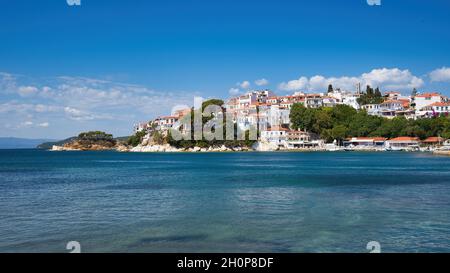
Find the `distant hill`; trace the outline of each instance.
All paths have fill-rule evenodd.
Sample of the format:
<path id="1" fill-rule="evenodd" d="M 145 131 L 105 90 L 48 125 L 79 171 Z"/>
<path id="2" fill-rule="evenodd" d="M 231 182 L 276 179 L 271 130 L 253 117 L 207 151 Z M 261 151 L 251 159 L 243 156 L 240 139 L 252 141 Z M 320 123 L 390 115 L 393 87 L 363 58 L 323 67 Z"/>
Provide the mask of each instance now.
<path id="1" fill-rule="evenodd" d="M 69 143 L 77 139 L 77 137 L 75 136 L 63 140 L 57 141 L 52 141 L 42 142 L 38 144 L 36 148 L 41 149 L 47 150 L 51 149 L 53 145 L 59 146 L 63 146 L 64 144 Z M 129 137 L 127 136 L 125 137 L 120 137 L 114 138 L 115 140 L 120 141 L 122 142 L 127 140 Z"/>
<path id="2" fill-rule="evenodd" d="M 60 146 L 62 146 L 67 143 L 71 142 L 76 139 L 78 138 L 76 137 L 71 137 L 66 139 L 58 141 L 44 141 L 37 144 L 36 145 L 35 147 L 38 149 L 42 149 L 47 150 L 51 149 L 53 145 Z"/>
<path id="3" fill-rule="evenodd" d="M 4 137 L 0 137 L 0 149 L 31 149 L 36 148 L 36 146 L 44 142 L 54 141 L 55 140 L 47 139 L 28 139 L 24 138 Z"/>

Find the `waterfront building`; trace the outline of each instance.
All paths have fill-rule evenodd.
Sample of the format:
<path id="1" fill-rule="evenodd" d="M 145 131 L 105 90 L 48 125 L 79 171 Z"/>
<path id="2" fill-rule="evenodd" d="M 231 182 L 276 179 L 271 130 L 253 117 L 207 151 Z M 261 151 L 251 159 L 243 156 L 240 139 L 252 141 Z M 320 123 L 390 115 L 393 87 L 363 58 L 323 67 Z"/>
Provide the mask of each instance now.
<path id="1" fill-rule="evenodd" d="M 286 147 L 287 135 L 287 133 L 289 130 L 280 126 L 275 126 L 273 127 L 266 129 L 268 130 L 261 131 L 261 141 L 273 144 L 280 148 L 282 148 Z"/>
<path id="2" fill-rule="evenodd" d="M 387 139 L 388 138 L 378 137 L 354 137 L 346 139 L 342 144 L 346 147 L 353 147 L 357 146 L 372 147 L 382 147 L 384 146 Z"/>
<path id="3" fill-rule="evenodd" d="M 386 143 L 386 147 L 393 150 L 415 149 L 418 149 L 420 142 L 419 138 L 415 137 L 396 137 L 398 138 L 389 139 Z"/>
<path id="4" fill-rule="evenodd" d="M 445 143 L 445 139 L 441 137 L 429 137 L 421 142 L 425 146 L 440 146 Z"/>
<path id="5" fill-rule="evenodd" d="M 302 148 L 313 148 L 321 146 L 323 146 L 323 141 L 319 139 L 320 138 L 309 133 L 302 131 L 291 130 L 286 132 L 286 141 L 285 148 L 291 149 Z"/>

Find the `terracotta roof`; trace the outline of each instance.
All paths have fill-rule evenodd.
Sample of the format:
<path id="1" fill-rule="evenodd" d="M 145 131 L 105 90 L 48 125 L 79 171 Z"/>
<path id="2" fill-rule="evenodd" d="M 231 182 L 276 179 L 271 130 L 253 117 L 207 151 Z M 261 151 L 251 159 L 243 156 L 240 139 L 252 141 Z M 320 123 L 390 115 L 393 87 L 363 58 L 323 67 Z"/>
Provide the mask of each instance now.
<path id="1" fill-rule="evenodd" d="M 446 140 L 440 137 L 429 137 L 422 142 L 427 143 L 434 143 L 443 142 Z"/>
<path id="2" fill-rule="evenodd" d="M 398 137 L 396 138 L 388 140 L 391 142 L 396 142 L 411 141 L 419 141 L 419 138 L 415 137 Z"/>
<path id="3" fill-rule="evenodd" d="M 408 99 L 398 99 L 398 101 L 402 102 L 402 106 L 405 108 L 408 108 L 410 105 L 410 100 Z"/>
<path id="4" fill-rule="evenodd" d="M 157 118 L 160 119 L 173 119 L 171 118 L 176 119 L 179 117 L 175 116 L 161 116 Z"/>
<path id="5" fill-rule="evenodd" d="M 288 133 L 293 134 L 306 134 L 306 132 L 297 130 L 298 131 L 294 130 L 289 130 Z"/>
<path id="6" fill-rule="evenodd" d="M 431 106 L 450 106 L 450 102 L 435 102 L 435 103 L 428 105 Z"/>
<path id="7" fill-rule="evenodd" d="M 289 131 L 288 129 L 278 126 L 274 126 L 268 129 L 266 130 L 269 131 Z"/>
<path id="8" fill-rule="evenodd" d="M 441 96 L 439 93 L 434 92 L 432 93 L 425 93 L 415 96 L 418 97 L 423 97 L 427 98 L 425 97 Z"/>
<path id="9" fill-rule="evenodd" d="M 398 103 L 402 104 L 404 103 L 398 100 L 386 100 L 388 101 L 384 101 L 384 102 L 380 104 L 396 103 Z"/>

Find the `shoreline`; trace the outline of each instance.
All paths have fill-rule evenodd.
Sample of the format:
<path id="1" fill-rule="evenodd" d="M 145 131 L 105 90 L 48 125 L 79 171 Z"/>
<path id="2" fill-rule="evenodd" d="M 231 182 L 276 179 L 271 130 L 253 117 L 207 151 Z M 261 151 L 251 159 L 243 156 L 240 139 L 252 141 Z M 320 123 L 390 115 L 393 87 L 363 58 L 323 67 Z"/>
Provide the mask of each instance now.
<path id="1" fill-rule="evenodd" d="M 307 148 L 266 150 L 257 150 L 249 148 L 244 148 L 240 147 L 235 149 L 231 148 L 224 149 L 210 148 L 198 148 L 200 147 L 185 149 L 180 149 L 166 145 L 163 149 L 160 145 L 154 145 L 152 146 L 142 146 L 138 148 L 134 147 L 129 149 L 125 149 L 122 147 L 119 149 L 115 148 L 111 149 L 75 149 L 64 147 L 53 148 L 45 151 L 56 152 L 78 152 L 91 151 L 127 153 L 201 153 L 335 153 L 337 152 L 342 153 L 346 152 L 351 153 L 357 152 L 364 153 L 402 152 L 403 153 L 427 153 L 435 155 L 450 156 L 450 151 L 425 150 L 409 149 L 394 150 L 378 149 L 351 149 L 342 147 L 334 149 L 318 148 Z"/>

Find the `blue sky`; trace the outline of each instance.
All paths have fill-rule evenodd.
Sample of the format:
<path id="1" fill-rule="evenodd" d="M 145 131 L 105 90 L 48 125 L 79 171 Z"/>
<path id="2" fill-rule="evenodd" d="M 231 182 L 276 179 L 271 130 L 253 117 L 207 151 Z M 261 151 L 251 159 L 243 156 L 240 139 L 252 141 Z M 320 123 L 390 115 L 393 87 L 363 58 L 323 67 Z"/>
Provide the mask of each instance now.
<path id="1" fill-rule="evenodd" d="M 298 90 L 319 91 L 330 82 L 342 88 L 352 89 L 356 81 L 380 86 L 385 90 L 397 89 L 408 94 L 413 87 L 418 87 L 419 91 L 439 91 L 450 96 L 450 56 L 450 0 L 381 0 L 381 6 L 369 6 L 365 0 L 334 1 L 330 0 L 299 1 L 273 0 L 176 0 L 154 1 L 81 0 L 81 6 L 68 6 L 65 0 L 15 1 L 0 0 L 0 108 L 1 136 L 40 137 L 62 138 L 73 135 L 83 130 L 100 129 L 119 135 L 129 135 L 133 122 L 150 119 L 157 115 L 167 113 L 176 104 L 192 104 L 193 95 L 226 98 L 253 88 L 269 88 L 282 95 Z"/>

